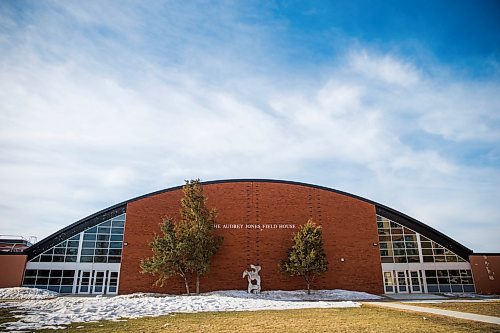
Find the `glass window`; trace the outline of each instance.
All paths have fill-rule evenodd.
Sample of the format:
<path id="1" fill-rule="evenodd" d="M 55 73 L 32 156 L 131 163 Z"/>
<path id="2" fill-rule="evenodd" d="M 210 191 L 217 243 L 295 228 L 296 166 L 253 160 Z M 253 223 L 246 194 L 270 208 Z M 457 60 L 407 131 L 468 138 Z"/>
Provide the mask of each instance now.
<path id="1" fill-rule="evenodd" d="M 431 242 L 423 241 L 421 241 L 421 246 L 422 248 L 426 248 L 431 249 L 432 247 L 432 246 Z M 422 237 L 421 238 L 422 240 Z"/>
<path id="2" fill-rule="evenodd" d="M 426 277 L 426 280 L 427 284 L 437 284 L 438 282 L 437 283 L 437 278 L 433 277 Z"/>
<path id="3" fill-rule="evenodd" d="M 97 243 L 96 241 L 96 248 L 108 248 L 109 246 L 109 242 L 98 241 Z"/>
<path id="4" fill-rule="evenodd" d="M 108 262 L 108 256 L 113 256 L 113 262 L 120 262 L 124 228 L 125 222 L 125 213 L 119 216 L 105 221 L 65 240 L 36 257 L 30 260 L 30 262 L 77 262 L 80 253 L 80 262 L 86 263 L 97 262 Z M 94 259 L 94 255 L 101 258 Z M 110 249 L 117 250 L 111 253 Z M 81 237 L 84 240 L 80 243 Z M 94 254 L 95 249 L 99 250 Z"/>
<path id="5" fill-rule="evenodd" d="M 404 242 L 404 236 L 402 235 L 393 235 L 392 237 L 392 241 L 395 242 Z"/>
<path id="6" fill-rule="evenodd" d="M 121 214 L 121 215 L 114 217 L 113 220 L 116 220 L 125 221 L 125 214 Z"/>
<path id="7" fill-rule="evenodd" d="M 40 257 L 40 261 L 43 262 L 51 262 L 52 260 L 52 255 L 43 255 Z"/>
<path id="8" fill-rule="evenodd" d="M 416 241 L 416 236 L 414 235 L 405 235 L 404 238 L 405 242 L 415 242 L 416 244 L 417 239 Z"/>
<path id="9" fill-rule="evenodd" d="M 82 246 L 84 247 L 82 248 L 95 248 L 95 244 L 97 243 L 89 241 L 84 241 Z"/>
<path id="10" fill-rule="evenodd" d="M 95 241 L 96 239 L 96 234 L 84 234 L 84 238 L 83 236 L 84 241 L 88 241 L 87 240 L 91 241 Z"/>
<path id="11" fill-rule="evenodd" d="M 406 255 L 406 251 L 403 249 L 394 249 L 394 255 L 397 256 L 402 256 Z"/>
<path id="12" fill-rule="evenodd" d="M 121 236 L 124 232 L 124 229 L 122 228 L 112 228 L 111 233 L 114 234 L 121 234 Z"/>
<path id="13" fill-rule="evenodd" d="M 110 232 L 110 228 L 108 227 L 98 227 L 98 233 L 103 234 L 109 234 Z"/>
<path id="14" fill-rule="evenodd" d="M 58 255 L 62 254 L 65 254 L 65 248 L 55 248 L 54 251 L 55 254 L 60 254 Z"/>
<path id="15" fill-rule="evenodd" d="M 440 292 L 444 293 L 451 292 L 451 286 L 449 285 L 444 284 L 446 285 L 444 285 L 440 284 L 439 286 Z"/>
<path id="16" fill-rule="evenodd" d="M 81 252 L 82 255 L 93 255 L 94 253 L 94 249 L 82 249 Z"/>
<path id="17" fill-rule="evenodd" d="M 126 222 L 122 221 L 115 221 L 117 220 L 113 221 L 112 225 L 113 227 L 122 228 L 124 227 L 124 223 Z"/>
<path id="18" fill-rule="evenodd" d="M 413 234 L 414 236 L 415 232 L 412 230 L 407 228 L 403 228 L 405 234 L 407 235 L 411 235 Z"/>
<path id="19" fill-rule="evenodd" d="M 439 292 L 439 287 L 436 283 L 436 285 L 429 285 L 428 283 L 427 288 L 428 292 L 430 293 L 434 293 Z"/>
<path id="20" fill-rule="evenodd" d="M 49 280 L 49 284 L 52 285 L 60 285 L 61 283 L 61 278 L 50 278 Z"/>
<path id="21" fill-rule="evenodd" d="M 105 234 L 98 234 L 97 237 L 97 241 L 109 241 L 110 237 L 109 235 Z"/>
<path id="22" fill-rule="evenodd" d="M 50 276 L 53 277 L 61 277 L 62 275 L 62 270 L 51 270 L 50 272 Z"/>
<path id="23" fill-rule="evenodd" d="M 405 243 L 403 242 L 394 242 L 392 243 L 395 250 L 396 249 L 404 249 L 405 247 Z"/>
<path id="24" fill-rule="evenodd" d="M 72 293 L 72 286 L 61 286 L 60 291 L 60 293 Z"/>
<path id="25" fill-rule="evenodd" d="M 388 235 L 390 234 L 390 230 L 388 229 L 378 229 L 378 234 L 381 235 Z"/>
<path id="26" fill-rule="evenodd" d="M 473 284 L 469 285 L 463 285 L 463 288 L 464 292 L 475 292 L 475 289 Z"/>
<path id="27" fill-rule="evenodd" d="M 99 256 L 106 255 L 108 254 L 108 250 L 107 248 L 105 249 L 95 249 L 95 255 L 101 255 Z"/>
<path id="28" fill-rule="evenodd" d="M 410 248 L 411 249 L 407 249 L 406 252 L 408 256 L 418 256 L 419 252 L 418 254 L 418 249 L 414 249 Z"/>
<path id="29" fill-rule="evenodd" d="M 437 255 L 444 255 L 444 249 L 442 248 L 434 248 L 434 254 Z"/>
<path id="30" fill-rule="evenodd" d="M 93 227 L 87 230 L 86 233 L 97 233 L 97 226 Z"/>
<path id="31" fill-rule="evenodd" d="M 405 247 L 408 249 L 417 249 L 417 253 L 418 251 L 418 247 L 416 242 L 405 242 Z"/>
<path id="32" fill-rule="evenodd" d="M 445 256 L 434 256 L 435 263 L 436 262 L 445 262 L 446 260 L 445 261 Z"/>
<path id="33" fill-rule="evenodd" d="M 105 256 L 94 256 L 94 262 L 97 263 L 106 263 L 107 261 L 107 257 Z"/>
<path id="34" fill-rule="evenodd" d="M 48 278 L 46 277 L 37 277 L 36 284 L 40 286 L 47 285 L 48 285 Z"/>
<path id="35" fill-rule="evenodd" d="M 91 256 L 81 256 L 80 258 L 80 262 L 93 262 L 93 257 Z"/>
<path id="36" fill-rule="evenodd" d="M 422 261 L 426 263 L 430 263 L 435 262 L 439 263 L 454 262 L 463 262 L 464 260 L 448 249 L 435 242 L 396 222 L 381 216 L 377 215 L 376 219 L 379 241 L 379 247 L 382 263 L 388 263 L 392 262 L 397 263 L 416 263 Z M 420 239 L 420 250 L 418 244 L 418 239 Z"/>
<path id="37" fill-rule="evenodd" d="M 75 273 L 75 271 L 73 270 L 64 270 L 63 273 L 63 277 L 74 277 Z"/>
<path id="38" fill-rule="evenodd" d="M 78 249 L 76 248 L 67 248 L 66 251 L 66 253 L 64 254 L 69 255 L 76 256 L 78 253 Z"/>
<path id="39" fill-rule="evenodd" d="M 25 277 L 32 277 L 37 275 L 37 270 L 33 270 L 29 269 L 25 271 Z"/>
<path id="40" fill-rule="evenodd" d="M 396 235 L 402 235 L 403 233 L 403 229 L 401 228 L 392 228 L 391 230 L 391 234 Z"/>
<path id="41" fill-rule="evenodd" d="M 70 247 L 74 248 L 78 248 L 79 244 L 79 241 L 69 241 L 67 246 Z"/>
<path id="42" fill-rule="evenodd" d="M 23 281 L 23 285 L 25 286 L 30 285 L 35 285 L 36 278 L 32 277 L 25 277 Z"/>
<path id="43" fill-rule="evenodd" d="M 123 239 L 123 235 L 111 235 L 111 239 L 109 240 L 114 241 L 122 241 Z"/>
<path id="44" fill-rule="evenodd" d="M 438 279 L 438 283 L 441 284 L 449 284 L 450 282 L 448 277 L 439 277 Z"/>
<path id="45" fill-rule="evenodd" d="M 410 262 L 416 262 L 416 263 L 420 262 L 420 258 L 417 256 L 408 256 L 407 258 L 409 263 Z"/>

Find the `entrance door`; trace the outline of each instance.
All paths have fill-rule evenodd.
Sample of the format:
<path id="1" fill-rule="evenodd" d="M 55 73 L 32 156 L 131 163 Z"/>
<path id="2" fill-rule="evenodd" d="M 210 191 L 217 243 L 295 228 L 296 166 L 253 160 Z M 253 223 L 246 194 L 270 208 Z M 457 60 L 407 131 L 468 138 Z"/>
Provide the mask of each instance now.
<path id="1" fill-rule="evenodd" d="M 79 271 L 77 289 L 77 293 L 82 294 L 104 294 L 106 291 L 106 285 L 107 281 L 105 271 L 99 271 L 93 270 L 91 271 Z"/>
<path id="2" fill-rule="evenodd" d="M 422 279 L 420 273 L 420 271 L 409 271 L 410 283 L 410 287 L 411 293 L 422 293 Z"/>
<path id="3" fill-rule="evenodd" d="M 396 271 L 397 293 L 409 293 L 408 282 L 407 275 L 407 271 Z"/>
<path id="4" fill-rule="evenodd" d="M 105 280 L 105 271 L 93 271 L 92 289 L 92 293 L 95 294 L 103 294 L 105 291 L 105 285 L 106 287 Z"/>
<path id="5" fill-rule="evenodd" d="M 385 271 L 383 272 L 384 276 L 384 281 L 385 293 L 394 293 L 396 292 L 395 287 L 396 289 L 393 273 L 392 271 Z"/>
<path id="6" fill-rule="evenodd" d="M 87 294 L 91 293 L 91 271 L 79 271 L 78 278 L 77 293 L 82 294 Z"/>

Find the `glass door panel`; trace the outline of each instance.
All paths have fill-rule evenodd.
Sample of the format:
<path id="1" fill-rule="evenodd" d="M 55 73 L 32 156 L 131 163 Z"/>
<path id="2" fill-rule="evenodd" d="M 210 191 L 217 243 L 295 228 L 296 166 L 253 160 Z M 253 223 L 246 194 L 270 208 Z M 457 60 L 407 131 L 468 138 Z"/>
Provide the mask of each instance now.
<path id="1" fill-rule="evenodd" d="M 91 271 L 79 271 L 79 276 L 77 289 L 79 294 L 89 294 L 91 291 L 91 286 L 90 282 L 91 276 Z"/>
<path id="2" fill-rule="evenodd" d="M 397 280 L 397 292 L 400 293 L 407 293 L 409 292 L 408 287 L 407 276 L 406 271 L 398 271 L 396 272 Z"/>
<path id="3" fill-rule="evenodd" d="M 384 273 L 384 280 L 385 292 L 388 293 L 394 293 L 396 292 L 395 287 L 395 283 L 393 274 L 391 271 L 387 271 L 385 272 Z"/>
<path id="4" fill-rule="evenodd" d="M 103 294 L 104 292 L 105 282 L 105 278 L 104 271 L 94 271 L 93 285 L 93 289 L 92 293 L 95 294 Z"/>
<path id="5" fill-rule="evenodd" d="M 422 284 L 421 282 L 422 280 L 420 275 L 420 271 L 410 271 L 410 280 L 411 292 L 414 293 L 422 293 Z"/>

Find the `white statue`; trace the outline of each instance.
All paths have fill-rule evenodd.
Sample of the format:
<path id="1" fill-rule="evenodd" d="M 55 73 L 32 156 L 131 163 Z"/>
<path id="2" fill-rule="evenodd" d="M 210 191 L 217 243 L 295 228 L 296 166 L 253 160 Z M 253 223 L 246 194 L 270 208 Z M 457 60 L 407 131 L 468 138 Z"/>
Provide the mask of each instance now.
<path id="1" fill-rule="evenodd" d="M 243 271 L 243 278 L 247 277 L 248 283 L 248 293 L 252 293 L 254 290 L 256 294 L 261 292 L 261 279 L 259 275 L 259 271 L 261 270 L 261 266 L 251 264 L 250 266 L 252 270 L 247 270 Z"/>

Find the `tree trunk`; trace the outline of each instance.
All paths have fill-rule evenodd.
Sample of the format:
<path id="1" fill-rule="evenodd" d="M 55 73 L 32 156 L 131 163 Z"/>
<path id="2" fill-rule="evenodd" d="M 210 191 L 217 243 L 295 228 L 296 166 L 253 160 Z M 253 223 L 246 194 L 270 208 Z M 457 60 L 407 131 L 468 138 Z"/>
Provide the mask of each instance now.
<path id="1" fill-rule="evenodd" d="M 184 281 L 187 295 L 189 296 L 190 294 L 189 284 L 186 276 L 185 275 L 181 275 Z"/>
<path id="2" fill-rule="evenodd" d="M 304 276 L 306 282 L 307 288 L 307 293 L 309 296 L 311 292 L 310 291 L 310 283 L 309 278 L 308 276 Z"/>
<path id="3" fill-rule="evenodd" d="M 200 294 L 200 278 L 199 273 L 196 273 L 196 294 Z"/>

